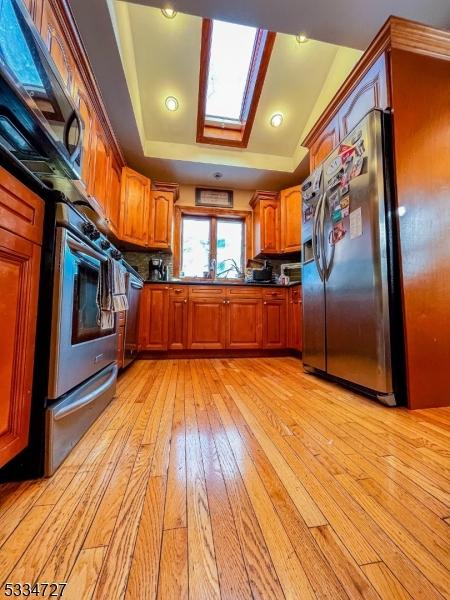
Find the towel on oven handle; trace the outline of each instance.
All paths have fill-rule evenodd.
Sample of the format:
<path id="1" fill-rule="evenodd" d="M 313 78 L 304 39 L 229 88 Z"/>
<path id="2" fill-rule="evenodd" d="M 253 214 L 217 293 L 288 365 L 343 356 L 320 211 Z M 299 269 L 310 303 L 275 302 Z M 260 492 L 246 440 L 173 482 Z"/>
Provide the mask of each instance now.
<path id="1" fill-rule="evenodd" d="M 97 305 L 98 309 L 97 322 L 102 330 L 114 329 L 114 313 L 119 311 L 128 310 L 128 303 L 126 293 L 125 271 L 121 264 L 112 259 L 108 259 L 101 264 L 100 274 L 97 291 Z"/>

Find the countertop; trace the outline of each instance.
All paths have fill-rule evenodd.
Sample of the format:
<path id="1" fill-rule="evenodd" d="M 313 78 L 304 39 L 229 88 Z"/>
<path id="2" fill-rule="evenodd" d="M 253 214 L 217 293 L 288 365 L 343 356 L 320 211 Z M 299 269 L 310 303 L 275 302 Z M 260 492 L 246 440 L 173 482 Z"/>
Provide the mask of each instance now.
<path id="1" fill-rule="evenodd" d="M 156 281 L 147 279 L 143 281 L 146 284 L 158 284 L 181 285 L 223 286 L 233 286 L 256 287 L 273 287 L 282 288 L 293 287 L 297 285 L 301 285 L 301 282 L 292 282 L 286 285 L 282 285 L 277 283 L 251 282 L 233 282 L 225 280 L 218 281 L 198 280 L 200 281 L 192 280 L 179 280 L 175 279 L 166 281 Z"/>

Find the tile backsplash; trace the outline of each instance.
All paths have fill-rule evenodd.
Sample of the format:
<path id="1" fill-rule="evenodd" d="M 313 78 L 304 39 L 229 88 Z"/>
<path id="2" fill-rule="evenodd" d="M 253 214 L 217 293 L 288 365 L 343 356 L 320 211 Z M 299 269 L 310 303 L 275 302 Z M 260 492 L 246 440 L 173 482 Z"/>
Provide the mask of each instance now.
<path id="1" fill-rule="evenodd" d="M 155 258 L 162 259 L 165 265 L 167 265 L 169 273 L 169 277 L 172 277 L 173 263 L 173 257 L 171 253 L 160 251 L 153 251 L 141 252 L 125 251 L 123 254 L 125 260 L 134 268 L 138 271 L 139 275 L 145 279 L 149 279 L 149 263 L 150 259 Z"/>

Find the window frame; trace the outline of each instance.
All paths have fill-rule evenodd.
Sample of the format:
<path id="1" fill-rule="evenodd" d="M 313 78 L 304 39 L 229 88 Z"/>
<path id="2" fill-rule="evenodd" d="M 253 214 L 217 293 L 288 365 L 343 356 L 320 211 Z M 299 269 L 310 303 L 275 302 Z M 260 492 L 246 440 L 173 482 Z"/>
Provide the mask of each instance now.
<path id="1" fill-rule="evenodd" d="M 206 97 L 208 84 L 209 66 L 213 27 L 213 20 L 204 18 L 202 24 L 198 107 L 197 126 L 197 135 L 196 142 L 201 143 L 246 148 L 248 144 L 269 63 L 277 33 L 259 28 L 257 32 L 242 105 L 240 121 L 234 121 L 221 118 L 215 119 L 206 116 Z"/>
<path id="2" fill-rule="evenodd" d="M 173 273 L 174 277 L 180 277 L 182 262 L 182 239 L 183 229 L 182 224 L 183 216 L 191 217 L 208 218 L 216 221 L 214 226 L 212 222 L 210 233 L 210 260 L 216 256 L 216 244 L 217 220 L 239 220 L 243 221 L 243 228 L 244 236 L 243 245 L 244 255 L 243 257 L 244 267 L 249 257 L 252 256 L 252 215 L 251 211 L 243 211 L 228 209 L 201 207 L 176 206 L 174 218 L 174 252 Z M 208 278 L 196 277 L 183 277 L 182 279 L 186 281 L 212 281 Z M 243 281 L 242 279 L 234 278 L 228 278 L 228 281 Z"/>

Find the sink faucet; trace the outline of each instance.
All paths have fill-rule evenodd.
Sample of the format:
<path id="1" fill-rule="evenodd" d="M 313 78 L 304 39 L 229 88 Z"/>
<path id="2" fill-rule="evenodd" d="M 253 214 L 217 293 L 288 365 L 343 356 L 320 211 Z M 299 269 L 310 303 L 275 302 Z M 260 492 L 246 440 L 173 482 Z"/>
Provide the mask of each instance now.
<path id="1" fill-rule="evenodd" d="M 215 258 L 212 258 L 210 261 L 209 278 L 215 280 L 216 278 L 217 262 Z"/>

